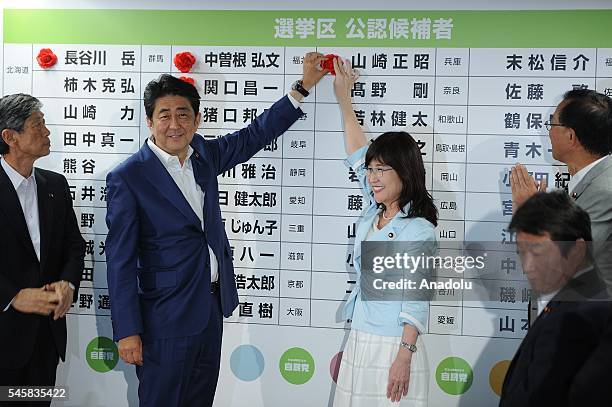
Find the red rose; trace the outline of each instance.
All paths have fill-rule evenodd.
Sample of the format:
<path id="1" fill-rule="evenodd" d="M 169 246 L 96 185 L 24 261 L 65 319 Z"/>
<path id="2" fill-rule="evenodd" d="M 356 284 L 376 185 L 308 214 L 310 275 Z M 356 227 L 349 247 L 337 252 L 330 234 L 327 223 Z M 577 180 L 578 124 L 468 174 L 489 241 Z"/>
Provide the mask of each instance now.
<path id="1" fill-rule="evenodd" d="M 195 86 L 195 82 L 194 78 L 183 76 L 182 75 L 179 79 L 192 85 Z"/>
<path id="2" fill-rule="evenodd" d="M 173 59 L 174 64 L 179 71 L 184 73 L 189 72 L 194 64 L 195 64 L 196 60 L 195 56 L 189 52 L 184 52 L 178 53 L 174 56 L 174 61 Z"/>
<path id="3" fill-rule="evenodd" d="M 333 62 L 334 58 L 339 58 L 339 56 L 334 54 L 327 54 L 321 62 L 321 68 L 324 69 L 328 70 L 331 74 L 335 76 L 336 74 L 334 68 Z"/>
<path id="4" fill-rule="evenodd" d="M 36 59 L 38 63 L 41 68 L 46 69 L 50 68 L 57 63 L 57 56 L 53 53 L 51 49 L 47 48 L 44 48 L 40 50 L 38 55 Z"/>

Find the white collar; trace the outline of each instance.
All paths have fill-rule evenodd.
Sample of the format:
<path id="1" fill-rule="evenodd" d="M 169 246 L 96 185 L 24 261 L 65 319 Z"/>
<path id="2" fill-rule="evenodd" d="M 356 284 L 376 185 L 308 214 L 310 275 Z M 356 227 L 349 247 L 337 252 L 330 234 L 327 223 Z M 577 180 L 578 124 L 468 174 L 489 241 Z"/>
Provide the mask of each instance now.
<path id="1" fill-rule="evenodd" d="M 541 314 L 548 304 L 553 297 L 556 296 L 560 289 L 558 289 L 550 293 L 540 295 L 537 300 L 538 311 L 538 315 Z"/>
<path id="2" fill-rule="evenodd" d="M 548 304 L 559 292 L 563 287 L 562 287 L 552 292 L 540 295 L 537 300 L 538 310 L 538 315 L 545 309 Z M 593 269 L 592 265 L 577 271 L 570 279 L 574 279 L 583 274 Z M 569 279 L 568 281 L 566 284 L 569 284 Z"/>
<path id="3" fill-rule="evenodd" d="M 181 165 L 179 160 L 177 156 L 172 155 L 163 150 L 158 146 L 150 138 L 146 140 L 149 147 L 167 169 L 176 169 L 181 170 L 185 165 L 187 168 L 191 168 L 190 158 L 194 151 L 192 147 L 188 144 L 188 149 L 186 157 L 183 165 Z"/>
<path id="4" fill-rule="evenodd" d="M 606 155 L 596 160 L 575 173 L 568 183 L 568 192 L 571 194 L 580 181 L 584 178 L 589 171 L 596 165 L 603 160 L 609 156 Z"/>
<path id="5" fill-rule="evenodd" d="M 17 171 L 3 158 L 0 161 L 3 168 L 10 180 L 16 190 L 19 188 L 23 181 L 27 179 L 33 179 L 34 177 L 35 168 L 32 169 L 31 175 L 27 178 L 24 177 Z"/>

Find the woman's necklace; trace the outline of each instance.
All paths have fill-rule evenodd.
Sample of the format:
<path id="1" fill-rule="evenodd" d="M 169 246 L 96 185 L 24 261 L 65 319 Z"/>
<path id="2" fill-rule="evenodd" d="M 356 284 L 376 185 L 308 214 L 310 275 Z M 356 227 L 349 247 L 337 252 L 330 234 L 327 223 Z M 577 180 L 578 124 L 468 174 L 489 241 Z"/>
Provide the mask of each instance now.
<path id="1" fill-rule="evenodd" d="M 393 218 L 397 213 L 390 217 L 386 217 L 385 215 L 386 211 L 386 208 L 382 213 L 382 217 L 386 220 L 392 220 Z"/>

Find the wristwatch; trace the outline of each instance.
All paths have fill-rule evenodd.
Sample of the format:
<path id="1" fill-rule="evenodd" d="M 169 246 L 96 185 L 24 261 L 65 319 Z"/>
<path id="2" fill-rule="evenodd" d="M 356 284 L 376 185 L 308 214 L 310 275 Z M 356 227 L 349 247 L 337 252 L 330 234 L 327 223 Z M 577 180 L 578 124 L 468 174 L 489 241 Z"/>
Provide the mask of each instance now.
<path id="1" fill-rule="evenodd" d="M 292 85 L 291 89 L 296 91 L 298 92 L 305 97 L 308 97 L 309 95 L 309 91 L 306 90 L 303 86 L 303 81 L 301 80 L 296 80 Z"/>
<path id="2" fill-rule="evenodd" d="M 402 341 L 400 342 L 400 346 L 407 349 L 413 353 L 417 351 L 417 348 L 415 344 L 410 344 L 406 342 Z"/>

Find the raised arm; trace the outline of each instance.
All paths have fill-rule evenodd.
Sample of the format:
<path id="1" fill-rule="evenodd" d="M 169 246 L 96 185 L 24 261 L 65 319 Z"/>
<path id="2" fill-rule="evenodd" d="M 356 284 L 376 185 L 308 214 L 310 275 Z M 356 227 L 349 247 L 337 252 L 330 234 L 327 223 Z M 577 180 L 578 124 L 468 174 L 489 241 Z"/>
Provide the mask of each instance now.
<path id="1" fill-rule="evenodd" d="M 367 144 L 367 140 L 363 131 L 357 120 L 352 104 L 350 93 L 353 85 L 358 76 L 354 70 L 349 65 L 347 61 L 336 58 L 333 61 L 336 74 L 334 81 L 334 91 L 341 111 L 345 144 L 345 148 L 347 155 L 351 155 L 360 148 Z"/>
<path id="2" fill-rule="evenodd" d="M 246 162 L 250 159 L 267 144 L 284 133 L 302 116 L 303 112 L 286 96 L 278 101 L 260 115 L 248 126 L 234 133 L 210 142 L 208 147 L 215 149 L 213 163 L 219 175 L 240 163 Z M 307 91 L 314 87 L 328 71 L 320 68 L 320 63 L 323 56 L 315 51 L 305 54 L 303 65 L 302 85 Z M 292 90 L 289 95 L 299 104 L 304 98 L 298 91 Z"/>

